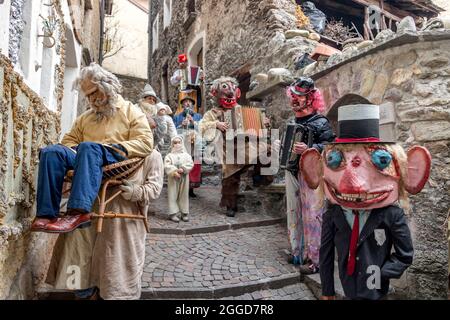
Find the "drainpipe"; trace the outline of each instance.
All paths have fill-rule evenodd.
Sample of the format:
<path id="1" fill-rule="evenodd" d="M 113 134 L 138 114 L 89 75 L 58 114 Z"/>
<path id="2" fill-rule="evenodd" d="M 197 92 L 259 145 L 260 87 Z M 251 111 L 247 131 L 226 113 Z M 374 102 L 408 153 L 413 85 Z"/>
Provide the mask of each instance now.
<path id="1" fill-rule="evenodd" d="M 152 36 L 152 6 L 153 2 L 150 0 L 149 1 L 149 6 L 148 25 L 148 54 L 147 71 L 148 83 L 150 83 L 150 77 L 151 73 L 150 71 L 150 67 L 152 60 L 152 50 L 151 46 Z"/>
<path id="2" fill-rule="evenodd" d="M 103 55 L 104 35 L 104 30 L 105 10 L 105 0 L 101 0 L 100 9 L 100 35 L 99 54 L 99 65 L 102 65 L 103 59 Z"/>

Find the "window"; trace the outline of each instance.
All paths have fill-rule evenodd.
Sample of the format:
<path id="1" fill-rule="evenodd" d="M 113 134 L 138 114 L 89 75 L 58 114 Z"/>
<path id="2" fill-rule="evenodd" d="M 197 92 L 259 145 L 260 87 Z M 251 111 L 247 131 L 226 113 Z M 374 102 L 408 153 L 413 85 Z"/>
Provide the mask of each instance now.
<path id="1" fill-rule="evenodd" d="M 196 11 L 195 7 L 196 5 L 196 1 L 194 0 L 188 0 L 186 6 L 186 7 L 188 14 L 191 13 L 197 12 Z"/>
<path id="2" fill-rule="evenodd" d="M 168 66 L 168 63 L 166 62 L 163 67 L 162 72 L 162 79 L 161 94 L 161 98 L 163 102 L 167 103 L 169 100 L 169 95 L 168 91 L 169 85 Z"/>
<path id="3" fill-rule="evenodd" d="M 164 29 L 166 28 L 170 25 L 172 13 L 172 0 L 164 0 L 164 19 L 163 23 Z"/>
<path id="4" fill-rule="evenodd" d="M 189 28 L 195 20 L 197 15 L 196 8 L 196 1 L 194 0 L 187 0 L 186 5 L 186 16 L 185 21 L 183 25 L 183 27 L 185 30 L 189 29 Z"/>
<path id="5" fill-rule="evenodd" d="M 112 15 L 113 7 L 113 0 L 105 0 L 104 7 L 106 16 L 107 15 Z"/>
<path id="6" fill-rule="evenodd" d="M 157 14 L 153 23 L 152 30 L 152 52 L 156 52 L 154 51 L 158 48 L 159 42 L 158 44 L 159 30 L 159 14 Z"/>
<path id="7" fill-rule="evenodd" d="M 198 53 L 197 56 L 197 65 L 202 68 L 203 68 L 203 46 Z"/>
<path id="8" fill-rule="evenodd" d="M 85 3 L 85 11 L 90 10 L 94 9 L 93 8 L 92 0 L 86 0 Z"/>

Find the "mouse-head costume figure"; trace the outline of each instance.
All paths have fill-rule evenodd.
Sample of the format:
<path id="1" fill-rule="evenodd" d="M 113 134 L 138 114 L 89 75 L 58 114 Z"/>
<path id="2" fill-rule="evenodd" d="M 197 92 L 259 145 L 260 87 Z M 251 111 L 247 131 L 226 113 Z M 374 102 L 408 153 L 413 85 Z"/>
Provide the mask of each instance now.
<path id="1" fill-rule="evenodd" d="M 268 151 L 269 147 L 262 147 L 263 141 L 258 141 L 257 144 L 245 140 L 242 146 L 238 146 L 238 140 L 236 136 L 230 146 L 234 146 L 234 153 L 245 152 L 245 163 L 237 163 L 239 156 L 234 157 L 234 162 L 230 162 L 226 157 L 227 153 L 226 146 L 231 144 L 225 141 L 225 132 L 231 127 L 225 122 L 224 113 L 237 107 L 241 92 L 239 88 L 239 84 L 236 79 L 228 77 L 221 77 L 214 81 L 210 90 L 210 94 L 213 99 L 214 107 L 205 114 L 199 126 L 201 134 L 207 143 L 215 141 L 217 146 L 216 152 L 219 147 L 223 150 L 222 169 L 222 196 L 220 205 L 227 208 L 227 216 L 234 216 L 237 211 L 237 198 L 239 190 L 240 178 L 241 174 L 251 167 L 253 167 L 253 175 L 252 177 L 254 186 L 267 185 L 273 181 L 273 176 L 264 176 L 260 174 L 260 168 L 263 167 L 259 162 L 259 157 L 258 152 Z M 265 125 L 268 126 L 268 119 L 265 119 Z M 218 142 L 224 143 L 220 147 Z M 249 150 L 253 147 L 254 152 Z"/>
<path id="2" fill-rule="evenodd" d="M 389 279 L 400 277 L 413 261 L 413 248 L 410 232 L 403 209 L 397 204 L 407 201 L 407 193 L 416 194 L 421 191 L 428 179 L 431 165 L 431 156 L 425 147 L 415 146 L 405 152 L 398 143 L 381 141 L 379 137 L 379 106 L 375 105 L 360 104 L 343 106 L 338 109 L 338 137 L 335 142 L 327 145 L 321 155 L 314 149 L 307 150 L 302 156 L 300 163 L 301 170 L 309 186 L 314 189 L 323 184 L 326 197 L 332 204 L 324 215 L 322 229 L 322 236 L 320 254 L 320 271 L 323 288 L 323 297 L 335 296 L 333 277 L 334 253 L 337 248 L 340 279 L 346 296 L 352 299 L 379 299 L 387 294 L 389 287 Z"/>

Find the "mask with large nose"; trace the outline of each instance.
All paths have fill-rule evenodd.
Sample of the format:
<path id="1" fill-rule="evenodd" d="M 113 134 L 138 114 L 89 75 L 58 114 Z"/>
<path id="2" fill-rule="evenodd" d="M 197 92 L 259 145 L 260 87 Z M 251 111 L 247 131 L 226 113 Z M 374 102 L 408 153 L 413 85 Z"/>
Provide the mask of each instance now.
<path id="1" fill-rule="evenodd" d="M 427 149 L 420 146 L 414 146 L 405 154 L 401 146 L 380 144 L 362 143 L 342 146 L 338 144 L 326 146 L 322 156 L 314 149 L 308 149 L 302 156 L 300 162 L 301 171 L 309 187 L 314 189 L 323 183 L 325 193 L 330 202 L 344 207 L 356 209 L 371 209 L 384 207 L 392 204 L 398 200 L 400 193 L 403 189 L 412 194 L 420 192 L 428 179 L 431 165 L 431 157 Z"/>
<path id="2" fill-rule="evenodd" d="M 215 98 L 219 106 L 225 109 L 231 109 L 237 105 L 237 101 L 241 96 L 241 91 L 236 84 L 231 81 L 225 80 L 221 82 L 219 78 L 219 82 L 217 88 L 212 90 L 211 93 Z"/>

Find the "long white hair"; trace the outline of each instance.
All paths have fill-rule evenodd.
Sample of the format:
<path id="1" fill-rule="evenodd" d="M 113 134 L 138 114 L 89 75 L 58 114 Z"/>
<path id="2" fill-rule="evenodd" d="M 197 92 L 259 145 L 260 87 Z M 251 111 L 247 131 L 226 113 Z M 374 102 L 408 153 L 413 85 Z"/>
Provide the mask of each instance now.
<path id="1" fill-rule="evenodd" d="M 109 105 L 113 106 L 118 97 L 122 90 L 122 86 L 118 78 L 112 73 L 106 70 L 96 63 L 91 63 L 89 66 L 82 68 L 78 77 L 74 83 L 74 88 L 80 91 L 81 83 L 85 80 L 89 79 L 93 83 L 97 85 L 99 90 L 101 90 L 108 97 Z M 111 111 L 112 115 L 114 112 L 112 109 Z"/>

